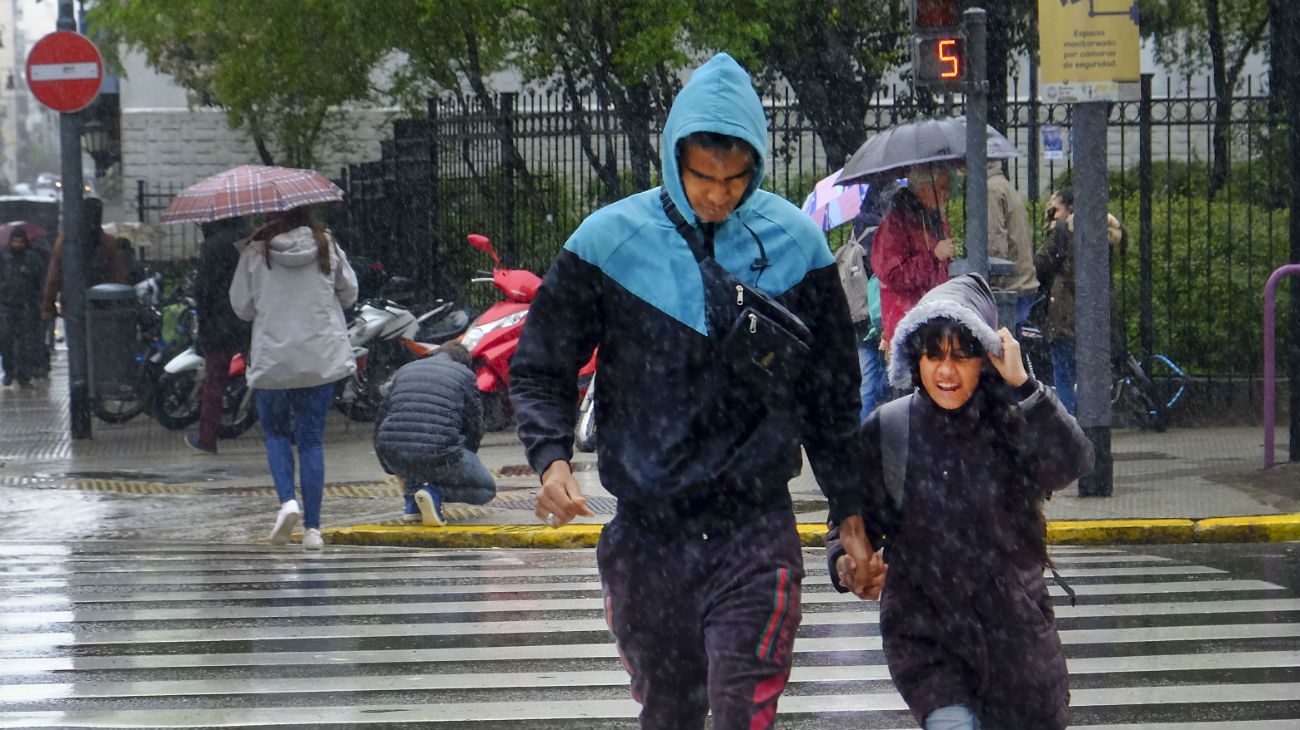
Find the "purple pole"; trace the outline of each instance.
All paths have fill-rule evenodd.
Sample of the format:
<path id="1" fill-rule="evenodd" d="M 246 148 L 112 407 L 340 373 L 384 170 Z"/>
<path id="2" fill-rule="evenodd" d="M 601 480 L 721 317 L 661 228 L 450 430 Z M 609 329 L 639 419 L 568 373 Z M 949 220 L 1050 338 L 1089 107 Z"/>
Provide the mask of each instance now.
<path id="1" fill-rule="evenodd" d="M 1275 462 L 1275 421 L 1276 417 L 1275 390 L 1275 314 L 1276 287 L 1285 276 L 1300 275 L 1300 264 L 1292 264 L 1278 268 L 1268 279 L 1265 289 L 1264 320 L 1264 412 L 1265 445 L 1264 468 L 1271 468 Z M 1289 383 L 1291 389 L 1300 386 L 1296 383 Z M 1297 414 L 1291 414 L 1294 419 Z"/>

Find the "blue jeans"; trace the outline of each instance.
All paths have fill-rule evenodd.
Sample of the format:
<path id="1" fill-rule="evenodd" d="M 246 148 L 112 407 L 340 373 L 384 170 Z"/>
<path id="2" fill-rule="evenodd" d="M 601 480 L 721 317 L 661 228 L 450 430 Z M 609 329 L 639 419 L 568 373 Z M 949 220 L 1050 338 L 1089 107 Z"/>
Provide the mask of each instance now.
<path id="1" fill-rule="evenodd" d="M 447 464 L 428 467 L 410 475 L 400 474 L 405 482 L 405 496 L 412 497 L 421 487 L 428 486 L 437 490 L 444 501 L 480 505 L 486 504 L 494 498 L 496 493 L 496 483 L 491 473 L 483 464 L 476 454 L 466 449 L 461 449 L 460 455 Z"/>
<path id="2" fill-rule="evenodd" d="M 924 730 L 979 730 L 981 726 L 973 711 L 967 705 L 959 704 L 941 708 L 930 713 L 924 720 Z"/>
<path id="3" fill-rule="evenodd" d="M 1040 296 L 1036 291 L 1019 295 L 1017 302 L 1016 315 L 1016 326 L 1024 325 L 1028 319 L 1033 305 Z"/>
<path id="4" fill-rule="evenodd" d="M 256 397 L 270 468 L 280 502 L 292 501 L 295 496 L 295 475 L 294 446 L 295 442 L 300 467 L 304 528 L 319 528 L 324 482 L 324 465 L 323 442 L 326 419 L 334 393 L 334 383 L 319 386 L 284 390 L 256 390 Z"/>
<path id="5" fill-rule="evenodd" d="M 1076 378 L 1076 349 L 1074 340 L 1054 339 L 1050 345 L 1050 353 L 1053 367 L 1054 383 L 1058 397 L 1062 404 L 1071 415 L 1077 415 L 1077 401 L 1075 389 Z"/>
<path id="6" fill-rule="evenodd" d="M 860 421 L 864 421 L 877 406 L 886 400 L 886 371 L 884 354 L 877 345 L 869 342 L 858 342 L 858 356 L 861 372 L 861 394 L 862 409 L 860 415 Z"/>

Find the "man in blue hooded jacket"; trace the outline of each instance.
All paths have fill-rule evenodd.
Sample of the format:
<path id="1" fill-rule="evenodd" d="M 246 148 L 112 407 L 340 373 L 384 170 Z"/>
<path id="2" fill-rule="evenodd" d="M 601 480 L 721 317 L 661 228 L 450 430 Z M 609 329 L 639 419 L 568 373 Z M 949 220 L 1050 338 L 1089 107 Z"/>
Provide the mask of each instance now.
<path id="1" fill-rule="evenodd" d="M 801 469 L 801 443 L 829 502 L 831 519 L 853 533 L 856 587 L 870 594 L 874 579 L 861 517 L 865 491 L 856 485 L 853 434 L 860 406 L 858 369 L 850 315 L 824 235 L 796 206 L 759 188 L 765 164 L 766 119 L 747 72 L 722 53 L 697 69 L 674 103 L 662 139 L 662 170 L 667 196 L 721 265 L 747 286 L 762 290 L 801 318 L 811 332 L 813 365 L 792 386 L 793 395 L 774 405 L 740 383 L 718 354 L 719 323 L 709 321 L 703 276 L 689 245 L 667 214 L 660 187 L 625 198 L 590 215 L 573 234 L 545 277 L 511 366 L 511 386 L 519 430 L 531 465 L 542 477 L 536 515 L 553 528 L 590 512 L 570 468 L 576 414 L 578 369 L 598 345 L 601 386 L 595 404 L 601 482 L 618 500 L 617 514 L 602 533 L 597 553 L 608 621 L 642 707 L 642 728 L 701 729 L 711 709 L 717 730 L 768 728 L 789 674 L 793 639 L 799 623 L 802 559 L 787 482 Z"/>

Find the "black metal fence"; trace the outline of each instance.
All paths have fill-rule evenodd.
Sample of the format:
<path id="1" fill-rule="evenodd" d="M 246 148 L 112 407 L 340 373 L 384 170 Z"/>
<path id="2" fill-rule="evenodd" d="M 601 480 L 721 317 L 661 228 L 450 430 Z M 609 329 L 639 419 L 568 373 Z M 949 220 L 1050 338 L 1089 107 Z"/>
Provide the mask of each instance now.
<path id="1" fill-rule="evenodd" d="M 1233 102 L 1229 134 L 1232 165 L 1224 186 L 1211 195 L 1209 170 L 1216 105 L 1209 82 L 1145 91 L 1142 100 L 1112 104 L 1110 116 L 1111 212 L 1126 224 L 1131 243 L 1115 253 L 1115 286 L 1131 346 L 1170 355 L 1191 372 L 1214 377 L 1256 377 L 1262 370 L 1262 287 L 1270 272 L 1286 261 L 1289 211 L 1285 206 L 1292 172 L 1285 168 L 1285 136 L 1274 132 L 1286 122 L 1270 103 L 1265 87 L 1248 79 Z M 598 207 L 635 191 L 632 149 L 615 113 L 594 104 L 578 106 L 562 96 L 527 92 L 495 95 L 486 103 L 460 96 L 431 100 L 423 118 L 398 120 L 379 160 L 348 166 L 337 181 L 347 193 L 344 205 L 328 208 L 331 225 L 354 254 L 382 261 L 389 270 L 429 282 L 435 292 L 484 304 L 495 293 L 466 284 L 489 261 L 465 242 L 469 232 L 490 236 L 506 263 L 543 271 L 581 220 Z M 764 187 L 800 204 L 817 181 L 840 166 L 829 162 L 812 127 L 790 97 L 767 99 L 770 160 Z M 1012 179 L 1028 197 L 1032 219 L 1038 221 L 1047 193 L 1071 178 L 1068 143 L 1061 159 L 1046 159 L 1038 142 L 1044 126 L 1057 127 L 1068 142 L 1072 107 L 1019 100 L 1008 104 L 1008 136 L 1023 154 L 1010 164 Z M 918 116 L 919 106 L 891 88 L 879 94 L 866 122 L 870 134 Z M 175 192 L 139 183 L 140 220 L 152 220 Z M 649 137 L 657 157 L 662 120 L 655 120 Z M 193 226 L 177 234 L 179 250 L 192 245 Z M 658 159 L 651 160 L 650 179 L 657 182 Z M 1021 84 L 1012 80 L 1012 97 L 1020 98 Z M 960 219 L 960 201 L 949 208 Z"/>

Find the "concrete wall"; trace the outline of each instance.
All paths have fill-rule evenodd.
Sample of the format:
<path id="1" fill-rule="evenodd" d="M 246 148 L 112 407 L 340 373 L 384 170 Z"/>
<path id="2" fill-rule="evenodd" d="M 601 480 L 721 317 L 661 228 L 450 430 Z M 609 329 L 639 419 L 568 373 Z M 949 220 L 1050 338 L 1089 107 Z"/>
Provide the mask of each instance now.
<path id="1" fill-rule="evenodd" d="M 105 195 L 105 220 L 138 220 L 137 181 L 144 180 L 152 191 L 155 185 L 179 190 L 208 176 L 242 164 L 262 164 L 252 140 L 242 131 L 229 128 L 224 111 L 217 109 L 149 109 L 135 108 L 122 111 L 122 183 L 118 196 Z M 344 165 L 380 158 L 380 140 L 391 138 L 392 110 L 359 110 L 348 113 L 344 126 L 349 132 L 336 149 L 329 150 L 317 168 L 328 177 L 336 178 Z M 197 244 L 193 226 L 167 226 L 165 239 L 151 249 L 149 257 L 158 260 L 184 260 L 194 255 Z"/>
<path id="2" fill-rule="evenodd" d="M 155 109 L 136 108 L 122 110 L 122 176 L 128 183 L 128 197 L 133 193 L 135 181 L 142 179 L 154 184 L 185 186 L 228 168 L 242 164 L 262 164 L 252 140 L 242 131 L 229 128 L 224 111 L 216 109 Z M 391 137 L 391 121 L 396 114 L 391 110 L 359 110 L 347 113 L 345 128 L 350 130 L 339 148 L 327 151 L 318 167 L 328 177 L 337 177 L 343 165 L 379 158 L 380 141 Z"/>

